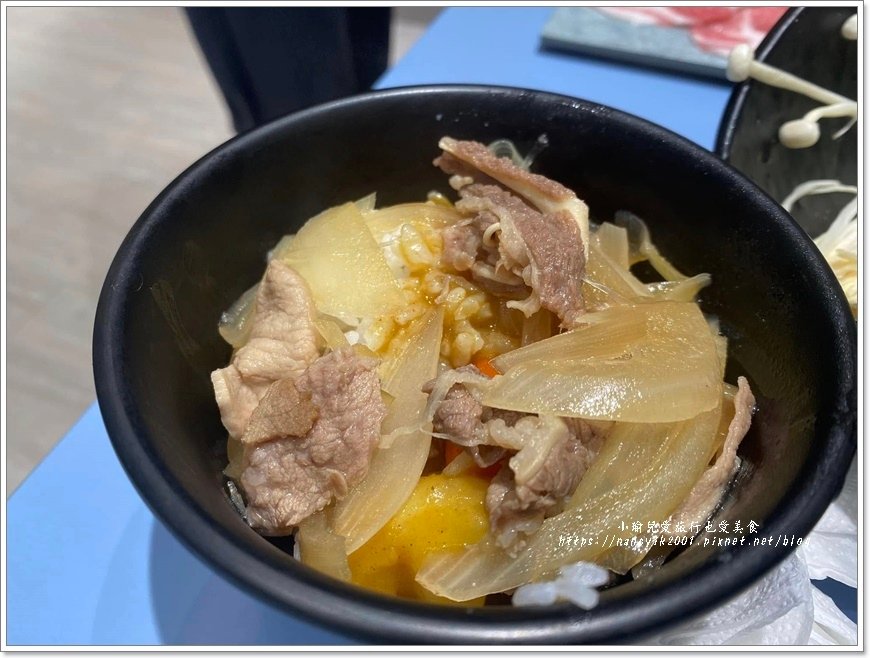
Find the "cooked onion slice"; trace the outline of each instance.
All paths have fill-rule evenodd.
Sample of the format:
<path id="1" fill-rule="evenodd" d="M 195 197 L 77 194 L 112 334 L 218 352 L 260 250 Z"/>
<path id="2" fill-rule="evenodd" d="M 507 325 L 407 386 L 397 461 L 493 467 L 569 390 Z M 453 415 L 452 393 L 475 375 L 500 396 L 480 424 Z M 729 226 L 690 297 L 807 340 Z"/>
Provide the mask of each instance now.
<path id="1" fill-rule="evenodd" d="M 375 210 L 377 195 L 375 191 L 363 197 L 354 202 L 357 208 L 363 213 L 367 213 Z"/>
<path id="2" fill-rule="evenodd" d="M 617 539 L 628 541 L 636 534 L 625 520 L 638 521 L 646 528 L 648 521 L 660 522 L 672 513 L 689 492 L 707 464 L 721 413 L 721 404 L 717 403 L 713 409 L 683 422 L 648 424 L 622 423 L 615 425 L 600 454 L 585 475 L 565 511 L 547 520 L 518 557 L 512 558 L 488 540 L 470 547 L 462 555 L 432 556 L 417 575 L 417 581 L 435 594 L 459 601 L 508 590 L 538 580 L 562 566 L 583 560 L 597 563 L 623 574 L 641 558 L 630 548 L 612 548 Z"/>
<path id="3" fill-rule="evenodd" d="M 403 353 L 398 357 L 399 363 L 390 379 L 384 383 L 384 389 L 394 397 L 382 426 L 382 434 L 394 438 L 389 447 L 381 446 L 374 455 L 367 476 L 342 500 L 337 503 L 333 518 L 335 532 L 345 537 L 347 553 L 353 552 L 380 530 L 407 500 L 419 480 L 429 455 L 431 441 L 430 426 L 421 427 L 427 396 L 420 390 L 423 384 L 433 378 L 436 374 L 442 334 L 443 310 L 433 310 L 420 320 L 416 339 L 409 341 Z"/>
<path id="4" fill-rule="evenodd" d="M 629 244 L 627 230 L 623 227 L 607 222 L 603 222 L 595 232 L 594 236 L 602 252 L 623 269 L 628 270 L 630 266 L 629 255 Z"/>
<path id="5" fill-rule="evenodd" d="M 618 211 L 615 215 L 615 223 L 626 228 L 630 247 L 630 260 L 632 264 L 647 260 L 660 275 L 666 279 L 676 281 L 688 278 L 674 267 L 659 251 L 651 239 L 648 228 L 643 220 L 627 211 Z"/>
<path id="6" fill-rule="evenodd" d="M 247 290 L 236 300 L 230 308 L 221 315 L 218 329 L 220 334 L 233 348 L 237 349 L 246 343 L 250 332 L 250 319 L 256 299 L 259 283 Z"/>
<path id="7" fill-rule="evenodd" d="M 315 327 L 328 348 L 335 350 L 348 345 L 349 343 L 344 333 L 338 323 L 330 317 L 322 315 L 315 320 Z"/>
<path id="8" fill-rule="evenodd" d="M 717 348 L 704 316 L 694 303 L 662 302 L 632 306 L 617 306 L 583 316 L 584 325 L 574 330 L 501 355 L 492 362 L 503 375 L 490 380 L 483 389 L 483 403 L 492 407 L 523 412 L 626 422 L 655 423 L 685 420 L 715 407 L 720 399 L 722 386 Z"/>
<path id="9" fill-rule="evenodd" d="M 244 466 L 244 448 L 242 444 L 239 440 L 228 436 L 227 441 L 227 448 L 228 464 L 223 473 L 229 478 L 236 481 L 240 479 Z"/>
<path id="10" fill-rule="evenodd" d="M 389 314 L 402 306 L 404 300 L 397 282 L 380 248 L 369 229 L 358 207 L 351 202 L 329 209 L 311 219 L 291 238 L 282 240 L 271 255 L 292 266 L 308 283 L 319 312 L 345 320 Z"/>
<path id="11" fill-rule="evenodd" d="M 395 232 L 406 224 L 410 224 L 419 230 L 427 228 L 440 229 L 453 224 L 461 217 L 453 207 L 432 203 L 406 203 L 375 210 L 364 212 L 363 216 L 366 223 L 376 239 Z"/>
<path id="12" fill-rule="evenodd" d="M 553 328 L 557 323 L 557 319 L 553 313 L 545 309 L 541 309 L 529 317 L 523 317 L 521 340 L 523 346 L 531 344 L 550 337 L 553 335 Z"/>
<path id="13" fill-rule="evenodd" d="M 628 268 L 623 266 L 612 257 L 600 242 L 600 236 L 596 233 L 592 237 L 589 247 L 589 257 L 586 268 L 586 275 L 583 287 L 583 295 L 590 307 L 602 308 L 618 304 L 636 304 L 651 298 L 651 292 Z"/>
<path id="14" fill-rule="evenodd" d="M 345 539 L 332 531 L 330 527 L 328 510 L 324 510 L 307 518 L 300 523 L 295 539 L 299 547 L 299 557 L 303 563 L 323 573 L 345 581 L 351 581 L 351 573 L 345 548 Z"/>
<path id="15" fill-rule="evenodd" d="M 665 281 L 647 284 L 647 288 L 656 300 L 665 300 L 685 302 L 694 302 L 699 292 L 704 288 L 710 284 L 712 280 L 710 274 L 703 273 L 692 277 L 671 281 Z"/>
<path id="16" fill-rule="evenodd" d="M 604 222 L 591 238 L 589 259 L 583 289 L 584 296 L 590 308 L 603 308 L 620 304 L 634 304 L 666 300 L 677 301 L 694 301 L 699 291 L 711 283 L 710 274 L 701 274 L 688 278 L 671 266 L 658 252 L 649 240 L 649 235 L 642 221 L 631 215 L 626 214 L 628 225 L 634 228 L 634 234 L 626 229 Z M 630 264 L 648 259 L 657 271 L 669 280 L 651 283 L 643 283 L 630 271 Z M 628 243 L 632 235 L 638 244 Z"/>

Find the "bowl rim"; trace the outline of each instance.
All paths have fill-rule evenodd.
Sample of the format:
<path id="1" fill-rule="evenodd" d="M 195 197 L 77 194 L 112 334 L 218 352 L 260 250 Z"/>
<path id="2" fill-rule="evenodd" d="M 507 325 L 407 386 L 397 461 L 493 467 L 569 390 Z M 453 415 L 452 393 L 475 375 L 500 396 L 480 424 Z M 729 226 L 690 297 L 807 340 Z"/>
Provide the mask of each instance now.
<path id="1" fill-rule="evenodd" d="M 285 554 L 277 549 L 257 556 L 205 512 L 175 479 L 136 431 L 137 404 L 125 387 L 122 326 L 128 292 L 136 287 L 138 276 L 133 265 L 141 256 L 142 243 L 153 228 L 161 223 L 159 209 L 170 203 L 222 158 L 268 139 L 270 135 L 336 111 L 406 97 L 413 99 L 432 94 L 501 95 L 515 99 L 531 94 L 553 103 L 568 104 L 579 112 L 604 112 L 627 128 L 642 131 L 686 153 L 759 203 L 789 239 L 807 243 L 807 236 L 780 206 L 747 178 L 708 151 L 674 132 L 630 114 L 596 103 L 553 93 L 507 86 L 451 84 L 408 86 L 370 92 L 316 106 L 278 119 L 230 139 L 203 156 L 175 178 L 142 213 L 122 243 L 107 274 L 98 302 L 93 339 L 93 366 L 99 407 L 114 450 L 137 491 L 159 520 L 198 557 L 243 589 L 286 611 L 359 638 L 414 644 L 451 643 L 596 643 L 633 641 L 661 629 L 661 624 L 692 617 L 735 596 L 793 552 L 785 545 L 765 550 L 738 551 L 734 546 L 705 561 L 690 577 L 680 579 L 587 612 L 566 604 L 538 609 L 468 609 L 417 603 L 374 594 L 336 581 L 299 564 L 287 564 Z M 832 297 L 831 333 L 838 337 L 834 357 L 841 368 L 839 406 L 832 415 L 830 432 L 820 438 L 832 447 L 819 460 L 805 466 L 765 523 L 766 533 L 807 535 L 841 487 L 855 450 L 855 382 L 857 346 L 856 329 L 842 294 Z M 831 290 L 836 281 L 816 250 L 807 265 Z M 729 562 L 729 578 L 723 581 L 716 567 Z"/>

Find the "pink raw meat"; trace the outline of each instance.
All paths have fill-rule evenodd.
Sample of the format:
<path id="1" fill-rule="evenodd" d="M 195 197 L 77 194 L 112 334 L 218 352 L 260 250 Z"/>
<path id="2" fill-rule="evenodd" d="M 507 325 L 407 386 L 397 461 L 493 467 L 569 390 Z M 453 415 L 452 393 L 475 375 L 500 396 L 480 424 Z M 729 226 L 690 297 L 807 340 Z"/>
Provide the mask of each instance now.
<path id="1" fill-rule="evenodd" d="M 726 56 L 734 46 L 745 43 L 753 48 L 757 47 L 766 34 L 786 11 L 787 7 L 675 7 L 600 7 L 600 11 L 612 16 L 638 24 L 653 24 L 665 27 L 687 28 L 698 49 Z"/>
<path id="2" fill-rule="evenodd" d="M 599 10 L 610 15 L 639 24 L 654 24 L 662 26 L 679 27 L 700 25 L 728 19 L 742 9 L 738 7 L 672 7 L 600 7 Z"/>
<path id="3" fill-rule="evenodd" d="M 727 20 L 712 23 L 705 25 L 695 25 L 691 30 L 691 35 L 696 44 L 702 49 L 727 56 L 734 46 L 744 43 L 748 44 L 754 49 L 785 12 L 788 8 L 782 7 L 754 7 L 742 9 Z"/>

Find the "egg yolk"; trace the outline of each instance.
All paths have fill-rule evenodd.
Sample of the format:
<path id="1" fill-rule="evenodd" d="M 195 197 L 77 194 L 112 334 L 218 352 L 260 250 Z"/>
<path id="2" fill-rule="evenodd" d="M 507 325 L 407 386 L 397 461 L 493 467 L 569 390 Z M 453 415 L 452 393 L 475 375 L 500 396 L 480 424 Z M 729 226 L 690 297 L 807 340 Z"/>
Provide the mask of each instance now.
<path id="1" fill-rule="evenodd" d="M 429 554 L 457 551 L 484 538 L 488 527 L 485 498 L 489 481 L 475 474 L 463 474 L 452 476 L 433 474 L 422 477 L 403 508 L 372 538 L 348 557 L 353 582 L 363 587 L 383 593 L 422 601 L 452 604 L 458 603 L 434 595 L 416 582 L 414 577 Z M 485 596 L 458 605 L 483 606 Z"/>

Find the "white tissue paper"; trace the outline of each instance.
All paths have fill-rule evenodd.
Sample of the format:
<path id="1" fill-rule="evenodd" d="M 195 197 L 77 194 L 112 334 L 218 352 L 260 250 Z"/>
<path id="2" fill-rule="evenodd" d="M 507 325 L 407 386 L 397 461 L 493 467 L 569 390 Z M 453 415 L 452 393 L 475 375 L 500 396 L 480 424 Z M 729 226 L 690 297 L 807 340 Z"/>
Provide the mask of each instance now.
<path id="1" fill-rule="evenodd" d="M 841 493 L 828 509 L 823 517 L 804 542 L 802 548 L 809 572 L 810 578 L 817 580 L 832 578 L 851 587 L 857 587 L 857 463 L 854 459 Z"/>
<path id="2" fill-rule="evenodd" d="M 725 645 L 729 646 L 784 645 L 857 645 L 857 626 L 841 612 L 834 602 L 810 582 L 807 566 L 799 549 L 760 582 L 728 603 L 701 617 L 646 639 L 642 644 L 665 645 Z"/>
<path id="3" fill-rule="evenodd" d="M 833 600 L 812 584 L 810 579 L 832 578 L 852 587 L 857 587 L 857 465 L 854 459 L 840 496 L 833 502 L 817 525 L 796 552 L 754 586 L 726 604 L 705 615 L 646 639 L 643 644 L 678 645 L 858 645 L 857 626 L 836 605 Z"/>

